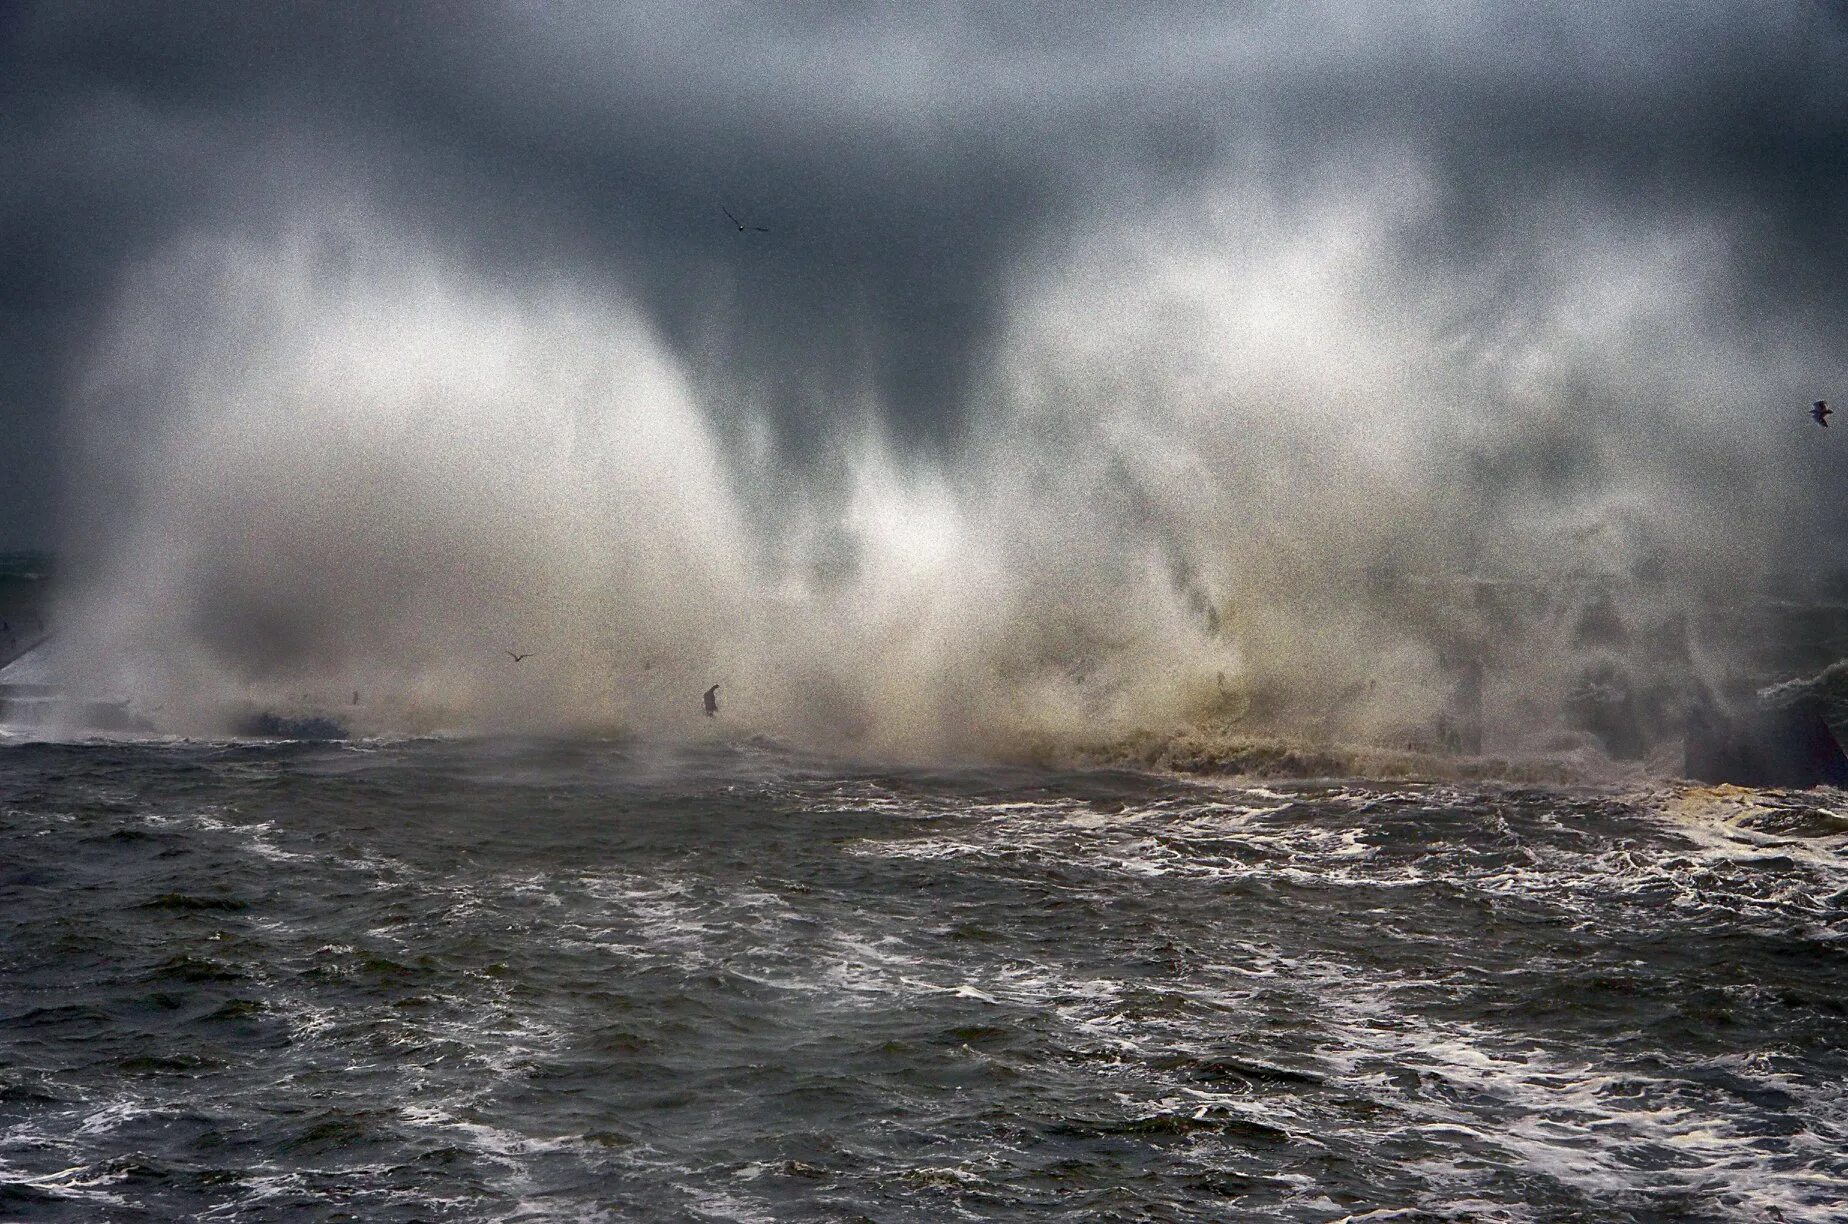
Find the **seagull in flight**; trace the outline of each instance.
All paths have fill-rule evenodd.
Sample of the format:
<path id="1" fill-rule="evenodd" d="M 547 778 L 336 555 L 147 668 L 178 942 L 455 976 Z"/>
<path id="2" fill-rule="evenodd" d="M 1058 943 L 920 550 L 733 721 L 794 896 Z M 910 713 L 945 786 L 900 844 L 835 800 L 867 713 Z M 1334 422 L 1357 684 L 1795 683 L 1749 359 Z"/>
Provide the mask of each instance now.
<path id="1" fill-rule="evenodd" d="M 1809 414 L 1822 426 L 1828 427 L 1828 418 L 1833 412 L 1828 406 L 1826 401 L 1816 401 Z"/>
<path id="2" fill-rule="evenodd" d="M 721 205 L 721 210 L 724 214 L 736 227 L 739 232 L 749 232 L 770 233 L 769 228 L 757 225 L 747 226 L 730 213 L 728 209 Z"/>
<path id="3" fill-rule="evenodd" d="M 532 657 L 533 652 L 522 653 L 518 653 L 509 650 L 504 651 L 516 664 L 522 662 L 525 658 Z"/>

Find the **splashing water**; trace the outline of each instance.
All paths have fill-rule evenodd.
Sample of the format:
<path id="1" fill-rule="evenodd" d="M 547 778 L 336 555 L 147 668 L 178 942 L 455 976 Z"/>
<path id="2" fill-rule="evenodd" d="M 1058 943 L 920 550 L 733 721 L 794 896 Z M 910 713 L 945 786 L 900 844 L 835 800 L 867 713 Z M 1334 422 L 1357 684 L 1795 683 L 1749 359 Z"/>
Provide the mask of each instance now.
<path id="1" fill-rule="evenodd" d="M 1417 210 L 1419 180 L 1392 170 L 1388 192 L 1337 196 L 1257 264 L 1187 262 L 1208 240 L 1170 219 L 1099 233 L 1068 269 L 1024 269 L 975 424 L 954 454 L 916 455 L 884 433 L 875 404 L 840 404 L 799 463 L 772 433 L 747 392 L 690 368 L 619 291 L 570 278 L 498 280 L 418 242 L 404 226 L 352 204 L 265 235 L 197 237 L 150 261 L 130 280 L 89 372 L 72 423 L 84 453 L 74 508 L 65 640 L 76 691 L 131 700 L 166 731 L 220 730 L 236 710 L 342 710 L 360 731 L 634 729 L 701 737 L 698 694 L 723 683 L 728 727 L 893 757 L 999 753 L 1217 718 L 1245 718 L 1312 738 L 1406 739 L 1450 701 L 1459 658 L 1490 659 L 1507 743 L 1551 728 L 1589 661 L 1618 652 L 1628 684 L 1673 708 L 1719 666 L 1724 643 L 1689 639 L 1684 589 L 1632 590 L 1617 641 L 1585 630 L 1614 574 L 1675 538 L 1664 508 L 1683 492 L 1648 475 L 1547 514 L 1465 476 L 1473 453 L 1450 439 L 1494 434 L 1451 373 L 1400 359 L 1438 336 L 1377 285 L 1395 209 Z M 1496 553 L 1579 579 L 1513 585 L 1533 608 L 1485 603 L 1488 586 L 1411 581 L 1476 570 L 1497 533 Z M 1631 273 L 1665 283 L 1680 274 L 1673 254 Z M 1679 512 L 1678 527 L 1727 508 L 1709 497 Z M 1689 549 L 1711 571 L 1738 559 Z M 1750 547 L 1751 525 L 1735 523 L 1730 546 Z M 1634 294 L 1606 309 L 1646 309 Z"/>

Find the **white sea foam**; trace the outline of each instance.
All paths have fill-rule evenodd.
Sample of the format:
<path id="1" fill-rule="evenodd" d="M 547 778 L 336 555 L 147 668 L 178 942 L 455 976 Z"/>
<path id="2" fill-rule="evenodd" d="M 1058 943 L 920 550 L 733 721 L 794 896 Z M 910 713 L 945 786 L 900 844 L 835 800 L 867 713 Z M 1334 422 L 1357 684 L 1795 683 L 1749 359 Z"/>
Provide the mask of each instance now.
<path id="1" fill-rule="evenodd" d="M 1318 1001 L 1303 1017 L 1316 1041 L 1315 1071 L 1333 1088 L 1375 1098 L 1400 1118 L 1362 1141 L 1370 1143 L 1397 1133 L 1420 1136 L 1429 1154 L 1417 1167 L 1430 1188 L 1417 1204 L 1352 1217 L 1384 1219 L 1414 1211 L 1453 1212 L 1459 1202 L 1480 1202 L 1490 1218 L 1523 1219 L 1528 1213 L 1481 1199 L 1483 1164 L 1532 1169 L 1591 1201 L 1647 1203 L 1672 1193 L 1741 1219 L 1823 1221 L 1848 1194 L 1848 1181 L 1835 1158 L 1848 1138 L 1835 1112 L 1842 1094 L 1747 1058 L 1727 1068 L 1738 1078 L 1793 1099 L 1790 1109 L 1760 1120 L 1748 1106 L 1701 1086 L 1698 1067 L 1629 1072 L 1614 1051 L 1607 1062 L 1542 1047 L 1533 1036 L 1418 1016 L 1392 1002 L 1396 993 L 1446 988 L 1442 979 L 1381 975 L 1338 960 L 1290 957 L 1253 945 L 1249 964 L 1216 959 L 1163 986 L 1196 1006 L 1237 1011 L 1250 993 L 1228 983 L 1258 981 L 1314 993 Z M 1654 889 L 1671 889 L 1680 913 L 1710 910 L 1736 918 L 1762 913 L 1786 924 L 1792 911 L 1839 917 L 1845 876 L 1840 835 L 1794 837 L 1750 827 L 1763 803 L 1734 799 L 1720 814 L 1631 810 L 1626 817 L 1663 826 L 1668 838 L 1621 844 L 1557 821 L 1540 841 L 1490 853 L 1437 841 L 1414 860 L 1387 861 L 1365 822 L 1394 804 L 1422 808 L 1429 794 L 1357 791 L 1315 796 L 1316 822 L 1289 820 L 1286 803 L 1104 812 L 1068 807 L 1055 814 L 1025 804 L 922 837 L 859 842 L 854 853 L 921 862 L 975 861 L 994 869 L 1078 867 L 1126 879 L 1257 879 L 1324 888 L 1393 888 L 1437 884 L 1584 913 Z M 975 997 L 1060 1018 L 1080 1043 L 1100 1043 L 1136 1060 L 1198 1040 L 1185 1019 L 1129 1020 L 1112 992 L 1052 972 L 1035 969 L 962 984 Z M 1298 1098 L 1252 1118 L 1299 1135 L 1336 1141 L 1348 1125 Z M 1141 1110 L 1244 1108 L 1237 1096 L 1182 1084 L 1177 1095 L 1133 1096 Z M 1445 1154 L 1462 1142 L 1482 1156 L 1466 1163 Z M 1408 1092 L 1395 1077 L 1408 1069 L 1426 1085 Z M 1345 805 L 1353 824 L 1330 823 Z"/>

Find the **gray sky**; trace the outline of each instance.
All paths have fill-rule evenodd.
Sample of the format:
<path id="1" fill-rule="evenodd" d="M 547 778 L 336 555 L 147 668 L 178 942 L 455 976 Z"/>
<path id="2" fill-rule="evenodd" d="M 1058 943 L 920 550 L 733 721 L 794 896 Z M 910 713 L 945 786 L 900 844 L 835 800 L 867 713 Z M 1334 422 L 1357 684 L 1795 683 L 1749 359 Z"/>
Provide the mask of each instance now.
<path id="1" fill-rule="evenodd" d="M 1378 202 L 1383 166 L 1416 167 L 1419 201 L 1368 256 L 1389 301 L 1422 303 L 1415 361 L 1455 364 L 1442 376 L 1464 389 L 1496 337 L 1543 334 L 1580 270 L 1698 239 L 1699 292 L 1662 305 L 1659 336 L 1586 321 L 1537 400 L 1491 403 L 1458 466 L 1476 499 L 1569 497 L 1622 480 L 1639 446 L 1671 487 L 1703 488 L 1775 472 L 1815 514 L 1825 559 L 1844 558 L 1841 448 L 1802 418 L 1811 398 L 1848 396 L 1848 6 L 1837 0 L 1582 4 L 1252 3 L 1138 4 L 1104 17 L 1070 5 L 13 3 L 0 9 L 0 189 L 0 545 L 57 544 L 70 394 L 131 269 L 188 236 L 235 234 L 259 243 L 305 201 L 348 191 L 490 279 L 519 287 L 566 275 L 635 301 L 688 371 L 721 436 L 765 428 L 790 471 L 819 470 L 842 431 L 870 416 L 901 454 L 949 464 L 970 443 L 1024 280 L 1058 266 L 1064 247 L 1181 214 L 1238 208 L 1265 207 L 1242 237 L 1261 266 L 1284 218 L 1308 214 L 1344 188 Z M 1614 360 L 1652 371 L 1689 345 L 1753 358 L 1750 377 L 1655 404 L 1637 384 L 1599 377 Z M 771 232 L 737 234 L 719 207 Z"/>

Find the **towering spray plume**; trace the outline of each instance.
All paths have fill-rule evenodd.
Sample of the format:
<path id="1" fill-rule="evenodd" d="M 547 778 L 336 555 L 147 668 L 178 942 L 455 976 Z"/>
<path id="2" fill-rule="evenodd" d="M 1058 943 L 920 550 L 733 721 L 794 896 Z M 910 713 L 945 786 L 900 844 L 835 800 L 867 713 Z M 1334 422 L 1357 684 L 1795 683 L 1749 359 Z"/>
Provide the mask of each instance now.
<path id="1" fill-rule="evenodd" d="M 1393 231 L 1415 207 L 1420 184 L 1402 179 L 1331 196 L 1325 213 L 1266 216 L 1255 199 L 1239 211 L 1268 235 L 1262 253 L 1225 249 L 1226 232 L 1171 213 L 1088 234 L 1074 259 L 1021 272 L 969 445 L 952 459 L 909 460 L 873 427 L 837 442 L 838 463 L 801 496 L 716 423 L 739 408 L 703 399 L 632 303 L 571 281 L 512 289 L 469 272 L 387 213 L 322 207 L 262 238 L 178 243 L 132 278 L 86 385 L 87 486 L 123 491 L 90 507 L 88 580 L 72 603 L 72 634 L 91 689 L 131 692 L 175 727 L 221 726 L 229 711 L 364 689 L 375 728 L 694 729 L 707 675 L 723 677 L 738 726 L 897 753 L 1000 748 L 1232 713 L 1315 735 L 1363 735 L 1424 722 L 1443 705 L 1457 657 L 1495 657 L 1500 681 L 1554 699 L 1523 715 L 1543 726 L 1584 670 L 1583 598 L 1553 601 L 1558 631 L 1497 644 L 1493 610 L 1442 585 L 1453 579 L 1627 581 L 1644 561 L 1692 594 L 1772 537 L 1748 533 L 1730 489 L 1689 486 L 1640 443 L 1622 457 L 1624 476 L 1561 499 L 1482 477 L 1481 467 L 1562 393 L 1535 364 L 1602 286 L 1576 279 L 1524 338 L 1466 364 L 1436 360 L 1444 311 L 1393 271 Z M 1712 377 L 1739 355 L 1715 350 L 1706 369 L 1610 351 L 1595 393 L 1645 427 L 1642 390 Z M 1686 289 L 1687 262 L 1670 250 L 1621 274 L 1649 282 L 1610 308 L 1635 327 Z M 1680 605 L 1658 591 L 1639 619 L 1660 622 Z M 510 674 L 502 644 L 518 641 L 539 653 Z"/>
<path id="2" fill-rule="evenodd" d="M 1013 527 L 1048 511 L 970 471 L 959 494 L 944 475 L 903 468 L 875 435 L 852 451 L 848 497 L 791 503 L 781 482 L 756 490 L 741 465 L 725 462 L 706 419 L 728 406 L 698 403 L 648 327 L 621 300 L 593 300 L 567 287 L 509 295 L 412 242 L 373 243 L 388 223 L 360 215 L 333 229 L 321 223 L 282 231 L 264 245 L 187 243 L 142 270 L 123 302 L 85 394 L 94 416 L 88 482 L 127 493 L 91 507 L 89 580 L 74 596 L 71 635 L 87 688 L 127 690 L 178 728 L 222 725 L 229 709 L 280 705 L 362 687 L 378 727 L 688 728 L 707 674 L 724 676 L 736 719 L 769 732 L 859 740 L 889 751 L 956 747 L 1076 724 L 1140 692 L 1128 672 L 1102 688 L 1087 672 L 1187 660 L 1229 667 L 1231 653 L 1178 613 L 1175 589 L 1132 552 L 1075 568 L 1058 543 L 1027 566 Z M 532 645 L 538 653 L 510 675 L 501 645 Z M 772 535 L 746 527 L 776 517 Z M 1091 658 L 1107 642 L 1121 658 Z"/>
<path id="3" fill-rule="evenodd" d="M 68 424 L 69 650 L 98 694 L 134 694 L 174 727 L 214 725 L 231 709 L 364 690 L 374 725 L 706 729 L 697 695 L 722 681 L 728 725 L 900 752 L 998 747 L 1206 717 L 1349 737 L 1429 727 L 1475 662 L 1486 664 L 1482 701 L 1511 735 L 1545 732 L 1596 682 L 1660 707 L 1726 678 L 1728 646 L 1707 615 L 1767 569 L 1840 565 L 1840 457 L 1787 430 L 1791 412 L 1839 383 L 1841 159 L 1842 25 L 1831 8 L 1709 2 L 1672 27 L 1647 6 L 1470 6 L 1154 6 L 1080 26 L 1042 11 L 832 10 L 825 21 L 727 9 L 330 9 L 30 8 L 9 25 L 10 161 L 68 201 L 6 211 L 5 286 L 60 286 L 1 316 L 12 352 L 50 351 L 77 373 Z M 718 204 L 773 231 L 738 243 Z M 514 673 L 499 650 L 539 651 Z"/>

